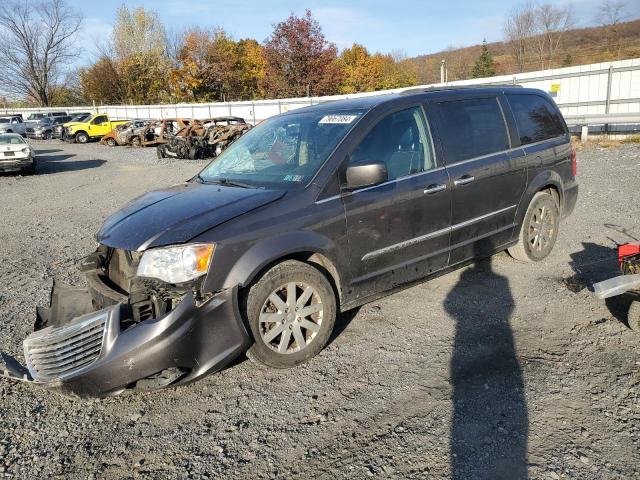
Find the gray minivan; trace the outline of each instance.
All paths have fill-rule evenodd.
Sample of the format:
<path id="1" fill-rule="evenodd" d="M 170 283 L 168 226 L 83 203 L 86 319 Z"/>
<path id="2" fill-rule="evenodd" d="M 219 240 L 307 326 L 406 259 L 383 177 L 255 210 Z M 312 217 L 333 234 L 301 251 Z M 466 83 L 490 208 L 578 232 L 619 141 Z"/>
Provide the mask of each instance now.
<path id="1" fill-rule="evenodd" d="M 249 131 L 194 177 L 177 185 L 143 194 L 106 219 L 97 235 L 98 249 L 81 262 L 89 288 L 77 288 L 56 282 L 49 307 L 38 310 L 35 331 L 23 342 L 27 368 L 14 366 L 9 374 L 77 395 L 114 395 L 126 390 L 187 384 L 222 368 L 244 352 L 256 362 L 276 368 L 293 367 L 320 353 L 330 337 L 337 314 L 369 302 L 399 288 L 506 249 L 515 258 L 528 263 L 545 259 L 555 244 L 561 219 L 571 213 L 577 200 L 576 158 L 565 123 L 554 101 L 543 91 L 513 87 L 415 89 L 401 93 L 327 102 L 272 117 Z"/>

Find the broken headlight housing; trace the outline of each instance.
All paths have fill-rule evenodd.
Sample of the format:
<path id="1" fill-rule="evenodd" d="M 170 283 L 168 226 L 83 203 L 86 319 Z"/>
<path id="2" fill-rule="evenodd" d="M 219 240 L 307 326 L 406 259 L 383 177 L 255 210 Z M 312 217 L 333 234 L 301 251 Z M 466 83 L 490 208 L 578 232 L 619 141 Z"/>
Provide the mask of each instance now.
<path id="1" fill-rule="evenodd" d="M 193 280 L 203 275 L 207 272 L 212 259 L 215 248 L 215 244 L 188 244 L 186 245 L 156 248 L 145 251 L 138 266 L 137 273 L 139 277 L 155 278 L 171 284 L 178 284 Z"/>

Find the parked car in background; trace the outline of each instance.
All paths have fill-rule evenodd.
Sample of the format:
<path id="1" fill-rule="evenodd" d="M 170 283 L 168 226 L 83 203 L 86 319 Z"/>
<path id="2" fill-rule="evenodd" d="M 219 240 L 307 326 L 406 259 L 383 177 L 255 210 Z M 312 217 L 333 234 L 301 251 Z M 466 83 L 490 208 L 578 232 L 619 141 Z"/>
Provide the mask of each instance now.
<path id="1" fill-rule="evenodd" d="M 0 134 L 5 133 L 16 133 L 20 134 L 24 136 L 26 133 L 27 123 L 23 121 L 21 117 L 16 115 L 6 116 L 0 117 Z"/>
<path id="2" fill-rule="evenodd" d="M 544 260 L 554 248 L 561 220 L 572 212 L 577 200 L 576 157 L 564 119 L 554 102 L 544 91 L 512 87 L 417 89 L 399 93 L 322 103 L 272 117 L 243 135 L 191 180 L 139 196 L 107 219 L 97 234 L 98 249 L 81 262 L 87 281 L 86 290 L 55 283 L 50 308 L 37 311 L 36 330 L 23 341 L 29 376 L 43 386 L 79 395 L 115 395 L 130 389 L 157 388 L 190 383 L 224 367 L 244 352 L 254 361 L 275 368 L 294 367 L 319 354 L 331 336 L 336 315 L 420 280 L 504 250 L 525 263 Z"/>
<path id="3" fill-rule="evenodd" d="M 26 121 L 36 121 L 47 116 L 43 113 L 30 113 L 27 117 Z"/>
<path id="4" fill-rule="evenodd" d="M 0 134 L 0 172 L 21 172 L 29 174 L 35 173 L 35 151 L 21 135 L 13 133 L 7 134 Z"/>
<path id="5" fill-rule="evenodd" d="M 132 138 L 136 137 L 139 138 L 141 131 L 154 120 L 142 119 L 135 119 L 124 124 L 116 126 L 116 128 L 104 136 L 100 141 L 100 143 L 110 146 L 121 146 L 130 145 Z"/>
<path id="6" fill-rule="evenodd" d="M 64 135 L 64 130 L 66 126 L 70 123 L 75 122 L 82 122 L 86 120 L 93 115 L 89 112 L 82 112 L 76 113 L 71 114 L 70 120 L 64 123 L 58 123 L 54 126 L 53 131 L 53 137 L 59 139 L 63 139 Z"/>
<path id="7" fill-rule="evenodd" d="M 54 128 L 70 121 L 72 117 L 70 116 L 57 116 L 53 117 L 46 117 L 30 125 L 26 129 L 26 136 L 29 138 L 47 140 L 53 138 Z"/>
<path id="8" fill-rule="evenodd" d="M 67 112 L 59 111 L 61 112 L 48 112 L 44 115 L 47 117 L 51 117 L 66 116 L 68 115 Z"/>
<path id="9" fill-rule="evenodd" d="M 110 120 L 108 116 L 104 114 L 95 114 L 87 119 L 77 122 L 70 122 L 65 128 L 64 139 L 71 142 L 86 143 L 91 140 L 100 139 L 119 125 L 126 123 L 129 120 Z"/>

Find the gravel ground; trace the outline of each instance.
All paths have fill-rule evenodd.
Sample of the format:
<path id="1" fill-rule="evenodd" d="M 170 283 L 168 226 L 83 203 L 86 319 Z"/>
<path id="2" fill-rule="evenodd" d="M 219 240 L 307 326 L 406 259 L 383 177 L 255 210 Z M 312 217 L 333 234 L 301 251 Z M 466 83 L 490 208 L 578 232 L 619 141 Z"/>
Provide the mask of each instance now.
<path id="1" fill-rule="evenodd" d="M 640 478 L 640 337 L 625 326 L 623 303 L 598 301 L 589 290 L 592 283 L 616 274 L 615 244 L 640 237 L 638 174 L 640 170 L 640 147 L 628 145 L 612 149 L 589 148 L 579 152 L 580 200 L 574 214 L 562 224 L 556 249 L 544 263 L 523 266 L 504 254 L 366 305 L 339 318 L 337 335 L 323 353 L 306 365 L 286 371 L 261 369 L 246 360 L 188 387 L 97 401 L 71 399 L 22 384 L 0 380 L 0 476 L 20 478 L 326 478 L 534 478 L 619 479 Z M 40 156 L 37 177 L 0 176 L 0 329 L 0 349 L 22 358 L 21 341 L 30 331 L 36 304 L 45 305 L 52 277 L 81 285 L 75 261 L 95 248 L 94 235 L 104 217 L 140 192 L 180 181 L 198 172 L 204 162 L 155 160 L 155 149 L 110 148 L 99 145 L 68 145 L 53 141 L 35 143 Z"/>

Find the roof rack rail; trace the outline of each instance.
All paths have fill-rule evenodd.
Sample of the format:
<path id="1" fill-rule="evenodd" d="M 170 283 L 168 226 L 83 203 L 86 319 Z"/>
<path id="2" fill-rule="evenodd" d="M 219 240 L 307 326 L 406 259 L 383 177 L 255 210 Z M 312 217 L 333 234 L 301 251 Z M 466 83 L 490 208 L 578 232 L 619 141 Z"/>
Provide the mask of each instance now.
<path id="1" fill-rule="evenodd" d="M 508 87 L 523 88 L 523 86 L 518 84 L 514 84 L 510 82 L 497 82 L 493 83 L 489 83 L 473 85 L 463 85 L 457 86 L 453 85 L 447 86 L 437 86 L 418 88 L 410 88 L 399 93 L 402 95 L 431 92 L 437 91 L 458 90 L 466 90 L 479 89 L 483 88 L 501 86 Z"/>

